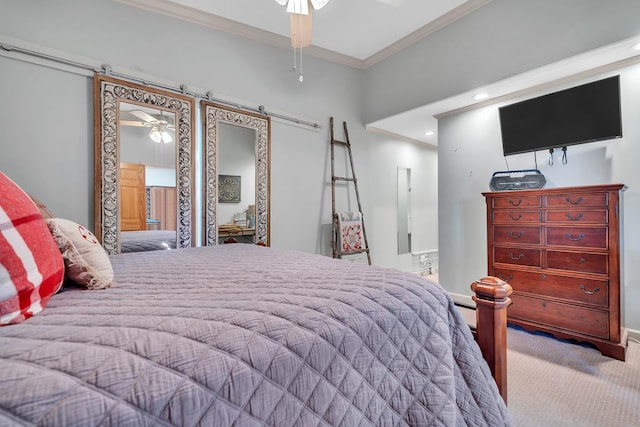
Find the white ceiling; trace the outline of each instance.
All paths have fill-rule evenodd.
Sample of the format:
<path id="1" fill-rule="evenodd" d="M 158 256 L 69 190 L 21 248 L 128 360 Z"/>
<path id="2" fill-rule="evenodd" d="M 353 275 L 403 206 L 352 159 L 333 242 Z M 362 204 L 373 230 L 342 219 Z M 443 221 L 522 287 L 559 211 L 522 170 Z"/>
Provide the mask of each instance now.
<path id="1" fill-rule="evenodd" d="M 490 2 L 492 0 L 331 0 L 323 9 L 313 12 L 313 46 L 304 49 L 304 53 L 357 68 L 367 68 Z M 437 131 L 437 120 L 435 116 L 520 97 L 599 72 L 614 63 L 640 57 L 640 51 L 629 48 L 640 41 L 638 36 L 501 81 L 366 125 L 368 129 L 408 140 L 437 146 L 438 135 L 425 135 L 426 130 Z M 284 7 L 271 0 L 116 0 L 123 3 L 161 13 L 237 35 L 284 47 L 290 47 L 289 17 Z M 473 100 L 473 95 L 484 91 L 490 96 L 484 101 Z"/>

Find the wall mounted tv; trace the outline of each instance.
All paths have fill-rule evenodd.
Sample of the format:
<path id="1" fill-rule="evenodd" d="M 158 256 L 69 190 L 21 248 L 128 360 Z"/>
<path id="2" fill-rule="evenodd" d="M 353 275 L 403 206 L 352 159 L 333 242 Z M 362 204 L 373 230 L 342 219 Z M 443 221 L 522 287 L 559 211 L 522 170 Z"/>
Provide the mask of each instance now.
<path id="1" fill-rule="evenodd" d="M 524 101 L 499 108 L 499 114 L 504 156 L 508 155 L 568 146 L 578 144 L 622 137 L 619 75 Z"/>

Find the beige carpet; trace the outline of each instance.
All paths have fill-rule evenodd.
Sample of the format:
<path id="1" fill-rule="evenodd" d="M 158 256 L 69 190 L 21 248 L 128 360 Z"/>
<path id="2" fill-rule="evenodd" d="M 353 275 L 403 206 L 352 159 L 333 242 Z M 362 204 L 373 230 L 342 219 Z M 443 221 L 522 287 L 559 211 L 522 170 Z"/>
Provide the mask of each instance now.
<path id="1" fill-rule="evenodd" d="M 545 335 L 529 333 L 520 329 L 509 327 L 508 332 L 508 404 L 514 423 L 517 427 L 564 426 L 596 427 L 640 426 L 640 345 L 630 339 L 625 363 L 603 356 L 594 348 L 568 343 Z"/>

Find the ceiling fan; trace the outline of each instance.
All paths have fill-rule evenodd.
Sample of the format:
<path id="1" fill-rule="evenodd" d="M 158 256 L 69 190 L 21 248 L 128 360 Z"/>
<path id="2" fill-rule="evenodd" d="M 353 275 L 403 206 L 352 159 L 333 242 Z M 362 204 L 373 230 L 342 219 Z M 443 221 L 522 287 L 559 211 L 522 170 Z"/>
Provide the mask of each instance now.
<path id="1" fill-rule="evenodd" d="M 164 116 L 162 110 L 159 116 L 154 116 L 143 111 L 139 110 L 131 110 L 129 111 L 121 111 L 121 117 L 120 124 L 125 126 L 146 127 L 151 128 L 149 132 L 149 136 L 151 140 L 157 143 L 169 143 L 173 141 L 172 133 L 175 131 L 175 126 L 169 116 Z M 140 120 L 127 119 L 126 115 L 131 115 Z"/>
<path id="2" fill-rule="evenodd" d="M 311 14 L 312 10 L 319 10 L 327 4 L 330 0 L 275 0 L 278 4 L 287 6 L 287 11 L 290 15 L 291 33 L 291 40 L 293 48 L 301 48 L 311 46 L 312 23 Z M 398 8 L 403 0 L 377 0 L 378 2 Z"/>
<path id="3" fill-rule="evenodd" d="M 282 6 L 287 5 L 287 11 L 290 15 L 290 30 L 292 47 L 297 48 L 307 47 L 311 45 L 312 31 L 312 24 L 311 11 L 309 4 L 310 2 L 314 9 L 318 10 L 326 5 L 329 0 L 274 0 Z"/>
<path id="4" fill-rule="evenodd" d="M 312 43 L 312 10 L 319 10 L 327 4 L 330 0 L 274 0 L 280 5 L 287 6 L 287 11 L 290 16 L 290 32 L 291 44 L 294 50 L 294 65 L 292 71 L 297 71 L 299 81 L 303 82 L 302 67 L 302 48 L 309 47 Z M 382 3 L 395 7 L 399 7 L 402 0 L 376 0 Z"/>

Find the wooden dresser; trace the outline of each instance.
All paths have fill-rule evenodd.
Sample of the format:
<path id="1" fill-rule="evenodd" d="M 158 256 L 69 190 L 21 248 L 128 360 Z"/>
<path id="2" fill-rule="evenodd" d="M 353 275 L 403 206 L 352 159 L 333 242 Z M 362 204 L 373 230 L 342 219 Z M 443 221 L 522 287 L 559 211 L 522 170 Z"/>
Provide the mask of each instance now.
<path id="1" fill-rule="evenodd" d="M 482 193 L 487 200 L 488 274 L 501 278 L 513 287 L 512 304 L 507 310 L 508 322 L 532 330 L 548 332 L 560 338 L 568 338 L 592 344 L 605 355 L 621 360 L 625 359 L 627 337 L 621 322 L 620 273 L 620 246 L 619 195 L 624 185 L 606 185 Z"/>

